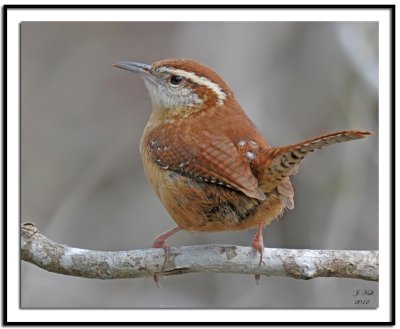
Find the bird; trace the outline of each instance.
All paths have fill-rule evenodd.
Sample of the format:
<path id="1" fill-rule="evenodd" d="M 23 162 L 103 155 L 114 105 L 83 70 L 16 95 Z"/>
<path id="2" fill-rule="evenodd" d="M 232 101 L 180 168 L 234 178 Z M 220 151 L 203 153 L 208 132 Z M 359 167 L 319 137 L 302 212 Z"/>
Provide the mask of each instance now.
<path id="1" fill-rule="evenodd" d="M 145 173 L 150 184 L 166 209 L 177 225 L 156 237 L 152 247 L 165 249 L 165 263 L 170 252 L 170 247 L 165 241 L 180 230 L 195 232 L 241 231 L 251 229 L 257 230 L 252 242 L 252 247 L 260 254 L 259 267 L 262 263 L 264 249 L 263 228 L 282 215 L 286 209 L 294 209 L 294 192 L 290 177 L 296 173 L 301 162 L 309 153 L 333 144 L 364 138 L 372 132 L 359 130 L 344 130 L 325 134 L 286 146 L 272 147 L 267 141 L 241 107 L 227 84 L 213 69 L 193 59 L 168 58 L 156 62 L 150 65 L 131 61 L 117 61 L 113 66 L 137 73 L 143 78 L 153 107 L 140 141 L 140 152 Z M 158 275 L 154 274 L 154 279 L 160 288 Z M 257 283 L 260 275 L 256 275 Z"/>

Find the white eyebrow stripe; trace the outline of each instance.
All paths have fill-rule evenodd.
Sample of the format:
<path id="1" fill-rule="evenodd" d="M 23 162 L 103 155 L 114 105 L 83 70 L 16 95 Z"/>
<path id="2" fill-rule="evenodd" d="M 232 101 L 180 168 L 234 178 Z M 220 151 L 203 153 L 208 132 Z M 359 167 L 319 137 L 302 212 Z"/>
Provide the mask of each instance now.
<path id="1" fill-rule="evenodd" d="M 179 75 L 199 85 L 205 86 L 210 89 L 216 94 L 218 101 L 219 104 L 222 105 L 227 96 L 227 95 L 222 89 L 219 85 L 213 82 L 209 79 L 205 77 L 196 75 L 194 72 L 190 72 L 178 69 L 163 67 L 165 66 L 157 68 L 159 72 L 165 72 L 170 73 L 175 75 Z"/>

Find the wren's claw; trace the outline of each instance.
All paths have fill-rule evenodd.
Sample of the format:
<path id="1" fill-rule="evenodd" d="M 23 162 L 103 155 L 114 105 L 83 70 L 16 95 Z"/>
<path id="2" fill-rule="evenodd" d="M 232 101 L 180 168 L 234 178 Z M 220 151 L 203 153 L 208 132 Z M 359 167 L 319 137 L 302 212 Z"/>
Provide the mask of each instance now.
<path id="1" fill-rule="evenodd" d="M 167 262 L 168 261 L 171 250 L 170 246 L 165 243 L 165 241 L 162 241 L 162 243 L 157 243 L 157 239 L 153 244 L 153 248 L 161 248 L 163 249 L 165 253 L 164 262 L 162 266 L 162 270 L 164 269 Z M 161 289 L 161 286 L 159 280 L 159 275 L 154 273 L 153 278 L 158 288 Z"/>
<path id="2" fill-rule="evenodd" d="M 252 241 L 252 247 L 257 251 L 260 253 L 260 258 L 259 265 L 260 267 L 263 259 L 264 246 L 262 233 L 263 225 L 264 224 L 259 224 L 259 227 L 257 232 Z"/>
<path id="3" fill-rule="evenodd" d="M 252 246 L 254 249 L 260 253 L 259 268 L 261 265 L 263 260 L 264 244 L 263 246 L 262 236 L 261 238 L 261 242 L 259 239 L 255 238 L 253 239 Z"/>
<path id="4" fill-rule="evenodd" d="M 169 245 L 168 246 L 164 240 L 162 243 L 163 244 L 156 244 L 156 242 L 154 242 L 152 247 L 155 248 L 161 248 L 163 249 L 165 253 L 165 257 L 164 262 L 162 266 L 162 267 L 166 267 L 165 266 L 168 260 L 169 256 L 171 252 L 171 247 Z"/>
<path id="5" fill-rule="evenodd" d="M 262 233 L 263 225 L 264 224 L 259 224 L 259 227 L 257 232 L 252 242 L 252 247 L 257 251 L 260 253 L 260 259 L 258 267 L 260 267 L 263 261 L 264 246 Z M 257 284 L 259 284 L 260 276 L 260 274 L 255 274 L 255 279 Z"/>
<path id="6" fill-rule="evenodd" d="M 155 241 L 153 243 L 152 247 L 155 248 L 161 248 L 163 249 L 165 253 L 165 258 L 162 267 L 163 270 L 165 266 L 166 265 L 169 258 L 170 252 L 171 254 L 171 249 L 169 245 L 167 245 L 166 240 L 168 238 L 181 229 L 177 226 L 163 233 L 156 237 Z M 161 289 L 161 286 L 159 282 L 159 275 L 154 273 L 153 278 L 159 289 Z"/>

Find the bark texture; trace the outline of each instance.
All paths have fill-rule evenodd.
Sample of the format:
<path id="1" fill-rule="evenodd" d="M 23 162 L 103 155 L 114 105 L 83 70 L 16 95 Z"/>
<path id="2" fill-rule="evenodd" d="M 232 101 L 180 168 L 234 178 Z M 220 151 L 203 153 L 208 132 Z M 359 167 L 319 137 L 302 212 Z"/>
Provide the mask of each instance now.
<path id="1" fill-rule="evenodd" d="M 24 223 L 21 227 L 21 258 L 47 271 L 68 275 L 87 278 L 110 279 L 149 277 L 157 273 L 161 275 L 171 275 L 187 273 L 202 272 L 251 274 L 270 276 L 282 276 L 306 280 L 321 277 L 335 277 L 379 281 L 379 251 L 345 250 L 331 250 L 287 249 L 265 248 L 263 262 L 259 267 L 259 255 L 250 247 L 245 247 L 230 245 L 211 245 L 172 247 L 166 263 L 163 249 L 148 249 L 124 251 L 102 251 L 88 250 L 71 247 L 54 242 L 42 234 L 33 223 Z"/>

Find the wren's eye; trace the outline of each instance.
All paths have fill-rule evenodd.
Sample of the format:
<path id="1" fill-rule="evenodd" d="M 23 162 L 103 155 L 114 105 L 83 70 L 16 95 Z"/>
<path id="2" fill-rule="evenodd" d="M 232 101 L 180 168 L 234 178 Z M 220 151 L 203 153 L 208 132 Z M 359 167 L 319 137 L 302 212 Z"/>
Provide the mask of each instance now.
<path id="1" fill-rule="evenodd" d="M 183 82 L 184 78 L 182 76 L 174 75 L 172 76 L 171 76 L 170 80 L 171 84 L 176 85 L 178 85 Z"/>

